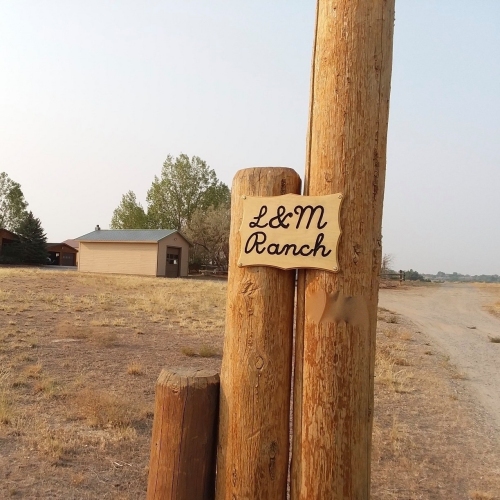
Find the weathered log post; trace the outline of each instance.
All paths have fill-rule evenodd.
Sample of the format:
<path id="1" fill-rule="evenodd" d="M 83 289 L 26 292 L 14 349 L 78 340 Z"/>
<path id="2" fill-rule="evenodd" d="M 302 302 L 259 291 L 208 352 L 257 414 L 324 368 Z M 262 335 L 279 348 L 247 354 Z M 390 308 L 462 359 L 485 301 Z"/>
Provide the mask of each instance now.
<path id="1" fill-rule="evenodd" d="M 219 389 L 219 375 L 214 371 L 179 370 L 171 371 L 163 369 L 158 379 L 156 389 L 155 407 L 147 495 L 147 500 L 213 500 L 215 491 L 215 462 L 217 435 Z"/>
<path id="2" fill-rule="evenodd" d="M 369 498 L 371 434 L 372 429 L 376 314 L 381 256 L 381 225 L 384 188 L 394 15 L 394 0 L 318 0 L 316 32 L 312 68 L 310 115 L 305 185 L 305 195 L 344 194 L 341 218 L 342 236 L 338 246 L 339 273 L 310 270 L 300 272 L 299 282 L 294 393 L 294 424 L 292 474 L 292 499 L 364 500 Z"/>
<path id="3" fill-rule="evenodd" d="M 232 189 L 232 212 L 230 236 L 230 260 L 228 282 L 228 297 L 224 351 L 221 372 L 220 424 L 217 464 L 216 498 L 220 500 L 247 499 L 263 500 L 268 499 L 278 500 L 286 498 L 289 439 L 289 414 L 291 375 L 295 272 L 266 267 L 239 267 L 238 262 L 242 243 L 238 234 L 243 216 L 243 196 L 273 196 L 300 192 L 300 177 L 291 168 L 252 168 L 239 171 L 234 178 Z"/>

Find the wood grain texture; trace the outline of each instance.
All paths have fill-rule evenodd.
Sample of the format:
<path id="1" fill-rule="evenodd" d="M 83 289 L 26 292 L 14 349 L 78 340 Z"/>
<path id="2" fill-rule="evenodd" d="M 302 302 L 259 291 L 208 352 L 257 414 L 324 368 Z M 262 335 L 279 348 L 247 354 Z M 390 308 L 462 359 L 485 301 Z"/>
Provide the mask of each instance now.
<path id="1" fill-rule="evenodd" d="M 241 241 L 238 233 L 243 215 L 242 196 L 272 196 L 300 192 L 300 177 L 291 168 L 247 168 L 236 173 L 232 188 L 232 211 L 230 241 L 230 256 L 225 339 L 221 375 L 220 415 L 216 495 L 217 500 L 252 499 L 269 499 L 278 500 L 286 498 L 288 452 L 289 448 L 289 414 L 291 375 L 295 272 L 265 267 L 238 267 L 237 262 L 240 253 Z"/>
<path id="2" fill-rule="evenodd" d="M 317 196 L 341 191 L 344 195 L 341 217 L 342 235 L 339 244 L 339 274 L 309 270 L 300 272 L 299 280 L 294 397 L 294 424 L 292 474 L 292 499 L 368 499 L 370 487 L 370 457 L 373 414 L 373 380 L 378 279 L 381 261 L 381 226 L 385 173 L 394 14 L 394 0 L 318 0 L 311 83 L 311 100 L 305 187 L 305 194 Z M 325 307 L 333 307 L 335 311 L 318 311 L 318 297 L 322 298 Z M 363 318 L 353 317 L 353 311 L 359 311 Z"/>
<path id="3" fill-rule="evenodd" d="M 180 370 L 172 371 L 163 369 L 158 379 L 156 389 L 155 406 L 147 496 L 147 500 L 213 500 L 215 491 L 215 462 L 219 393 L 220 383 L 218 374 L 213 371 Z"/>

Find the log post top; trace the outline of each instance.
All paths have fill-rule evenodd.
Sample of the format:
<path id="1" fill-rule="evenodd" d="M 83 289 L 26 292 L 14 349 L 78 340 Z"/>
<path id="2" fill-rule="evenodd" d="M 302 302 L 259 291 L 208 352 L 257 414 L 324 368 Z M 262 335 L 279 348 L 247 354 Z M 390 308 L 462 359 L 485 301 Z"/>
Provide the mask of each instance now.
<path id="1" fill-rule="evenodd" d="M 185 368 L 179 368 L 175 369 L 163 369 L 160 374 L 157 381 L 158 385 L 165 386 L 175 391 L 179 391 L 187 387 L 192 387 L 202 389 L 210 385 L 219 383 L 219 375 L 217 371 L 213 370 L 200 370 Z"/>
<path id="2" fill-rule="evenodd" d="M 294 169 L 287 167 L 252 167 L 238 170 L 233 178 L 233 186 L 240 186 L 244 192 L 243 194 L 250 196 L 275 196 L 297 192 L 297 182 L 300 191 L 300 177 Z M 275 181 L 281 177 L 281 182 Z"/>

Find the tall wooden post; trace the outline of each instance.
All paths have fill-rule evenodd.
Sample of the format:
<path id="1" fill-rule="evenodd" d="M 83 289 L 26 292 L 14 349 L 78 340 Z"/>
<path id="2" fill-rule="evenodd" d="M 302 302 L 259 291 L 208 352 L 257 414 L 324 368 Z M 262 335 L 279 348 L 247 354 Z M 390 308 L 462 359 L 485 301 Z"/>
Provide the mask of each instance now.
<path id="1" fill-rule="evenodd" d="M 385 175 L 386 149 L 394 16 L 394 0 L 318 0 L 316 33 L 313 58 L 305 194 L 320 195 L 340 192 L 344 195 L 341 217 L 342 234 L 338 250 L 340 271 L 336 274 L 322 271 L 301 271 L 299 280 L 294 401 L 294 429 L 292 471 L 292 500 L 369 499 L 376 314 L 381 256 L 381 223 Z"/>
<path id="2" fill-rule="evenodd" d="M 220 420 L 217 465 L 216 500 L 251 499 L 286 499 L 289 444 L 289 406 L 290 402 L 295 272 L 266 267 L 238 267 L 241 243 L 238 233 L 242 220 L 243 196 L 273 196 L 300 192 L 300 177 L 291 168 L 252 168 L 239 171 L 234 178 L 232 189 L 232 211 L 230 237 L 230 257 L 225 337 L 221 376 Z"/>

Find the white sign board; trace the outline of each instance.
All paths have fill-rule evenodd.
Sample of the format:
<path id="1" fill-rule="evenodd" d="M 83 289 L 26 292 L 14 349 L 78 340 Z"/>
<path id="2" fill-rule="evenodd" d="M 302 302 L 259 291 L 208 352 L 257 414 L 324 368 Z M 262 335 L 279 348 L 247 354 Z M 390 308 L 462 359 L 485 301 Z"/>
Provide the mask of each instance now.
<path id="1" fill-rule="evenodd" d="M 293 194 L 271 197 L 243 197 L 243 218 L 239 233 L 241 238 L 241 251 L 238 266 L 270 266 L 283 269 L 300 268 L 315 268 L 338 272 L 337 247 L 341 232 L 339 219 L 342 193 L 322 196 L 302 196 Z"/>

